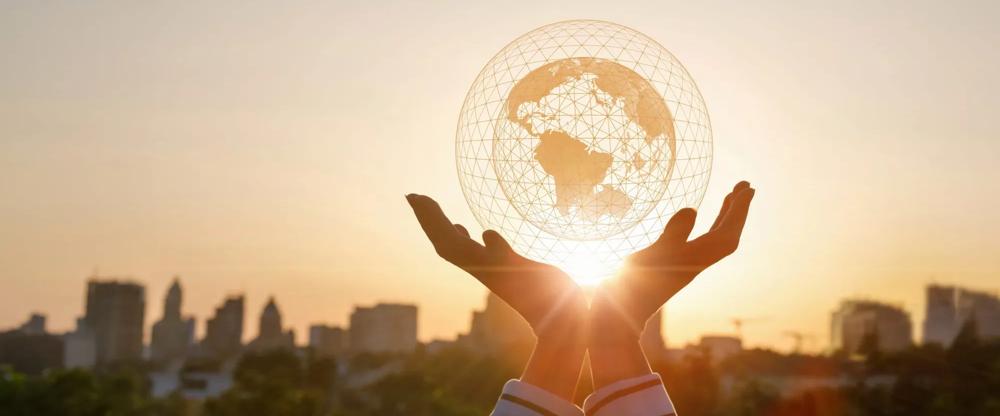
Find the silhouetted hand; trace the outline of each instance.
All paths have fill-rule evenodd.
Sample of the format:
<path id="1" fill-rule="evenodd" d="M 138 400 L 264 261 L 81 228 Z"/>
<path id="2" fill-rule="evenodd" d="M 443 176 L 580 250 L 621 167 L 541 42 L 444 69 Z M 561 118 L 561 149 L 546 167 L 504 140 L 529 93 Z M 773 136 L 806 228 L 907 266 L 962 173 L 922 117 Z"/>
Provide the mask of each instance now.
<path id="1" fill-rule="evenodd" d="M 553 266 L 533 261 L 518 255 L 496 231 L 488 230 L 482 234 L 483 244 L 473 240 L 463 226 L 451 223 L 434 200 L 426 196 L 411 194 L 406 196 L 420 224 L 439 256 L 469 273 L 520 314 L 530 325 L 538 339 L 532 358 L 521 379 L 571 400 L 586 348 L 587 314 L 587 303 L 581 288 L 564 272 Z"/>
<path id="2" fill-rule="evenodd" d="M 688 240 L 695 223 L 696 210 L 688 208 L 678 211 L 670 220 L 658 240 L 648 247 L 628 257 L 619 276 L 604 283 L 596 293 L 591 308 L 593 338 L 589 341 L 595 382 L 597 386 L 650 371 L 640 348 L 638 358 L 634 353 L 638 347 L 638 338 L 647 320 L 667 301 L 687 285 L 702 271 L 735 251 L 738 245 L 755 191 L 746 181 L 737 184 L 726 197 L 720 212 L 710 230 L 705 234 L 692 240 Z"/>

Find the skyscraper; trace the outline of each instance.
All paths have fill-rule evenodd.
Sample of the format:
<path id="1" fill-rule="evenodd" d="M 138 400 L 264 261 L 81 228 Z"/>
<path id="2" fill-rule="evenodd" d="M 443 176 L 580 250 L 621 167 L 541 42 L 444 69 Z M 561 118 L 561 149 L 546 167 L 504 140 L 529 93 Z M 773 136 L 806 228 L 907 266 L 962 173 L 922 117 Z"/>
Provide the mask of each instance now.
<path id="1" fill-rule="evenodd" d="M 486 304 L 484 310 L 473 312 L 469 335 L 464 339 L 473 350 L 491 354 L 508 353 L 512 350 L 519 350 L 530 349 L 534 342 L 533 332 L 528 323 L 514 310 L 496 295 L 489 292 L 486 299 Z"/>
<path id="2" fill-rule="evenodd" d="M 153 359 L 159 361 L 166 361 L 183 358 L 188 348 L 193 342 L 195 323 L 194 318 L 184 318 L 181 311 L 182 301 L 182 289 L 176 276 L 164 300 L 163 317 L 152 327 L 151 354 Z"/>
<path id="3" fill-rule="evenodd" d="M 640 335 L 640 344 L 646 355 L 651 361 L 658 361 L 666 358 L 667 350 L 662 332 L 663 312 L 663 308 L 661 308 L 648 320 L 645 327 Z"/>
<path id="4" fill-rule="evenodd" d="M 899 307 L 867 300 L 845 300 L 831 316 L 831 341 L 833 349 L 845 352 L 849 354 L 859 353 L 865 339 L 869 338 L 875 341 L 879 350 L 884 351 L 899 351 L 912 345 L 912 326 L 909 315 Z"/>
<path id="5" fill-rule="evenodd" d="M 356 307 L 350 318 L 349 339 L 350 349 L 355 352 L 409 352 L 415 350 L 417 343 L 417 307 L 413 305 L 380 303 L 373 307 Z"/>
<path id="6" fill-rule="evenodd" d="M 216 309 L 214 316 L 206 321 L 206 334 L 202 344 L 205 352 L 210 355 L 220 358 L 227 358 L 237 354 L 241 351 L 244 320 L 244 297 L 241 295 L 227 298 L 222 305 Z"/>
<path id="7" fill-rule="evenodd" d="M 102 281 L 92 278 L 87 286 L 86 312 L 82 323 L 93 331 L 96 349 L 96 361 L 98 365 L 125 360 L 136 360 L 141 359 L 143 348 L 143 324 L 145 304 L 145 290 L 140 284 L 112 280 Z"/>
<path id="8" fill-rule="evenodd" d="M 272 296 L 262 311 L 259 322 L 258 336 L 250 343 L 249 348 L 256 350 L 266 350 L 279 348 L 294 349 L 294 334 L 291 330 L 287 331 L 283 331 L 281 314 Z"/>
<path id="9" fill-rule="evenodd" d="M 310 326 L 309 337 L 309 345 L 315 352 L 318 356 L 337 356 L 345 352 L 347 345 L 347 335 L 343 329 L 335 326 L 330 326 L 319 324 Z"/>
<path id="10" fill-rule="evenodd" d="M 926 292 L 926 314 L 924 324 L 923 343 L 936 343 L 946 346 L 950 345 L 963 325 L 970 321 L 974 321 L 978 336 L 984 338 L 1000 337 L 1000 298 L 994 294 L 951 286 L 928 285 Z"/>

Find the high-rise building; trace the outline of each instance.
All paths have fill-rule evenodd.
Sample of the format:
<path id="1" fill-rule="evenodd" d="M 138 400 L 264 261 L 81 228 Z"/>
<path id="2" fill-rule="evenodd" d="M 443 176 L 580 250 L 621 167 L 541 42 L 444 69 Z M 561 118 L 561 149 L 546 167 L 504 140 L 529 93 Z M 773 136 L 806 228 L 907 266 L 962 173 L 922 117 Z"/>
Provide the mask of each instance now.
<path id="1" fill-rule="evenodd" d="M 206 320 L 206 335 L 201 345 L 207 354 L 220 358 L 227 358 L 238 354 L 242 349 L 242 340 L 244 320 L 244 296 L 228 297 L 221 306 L 216 308 L 214 316 Z"/>
<path id="2" fill-rule="evenodd" d="M 153 359 L 159 361 L 166 361 L 183 358 L 194 340 L 195 319 L 190 317 L 184 318 L 181 310 L 183 295 L 179 280 L 175 277 L 164 300 L 163 317 L 153 325 L 151 340 L 151 354 Z"/>
<path id="3" fill-rule="evenodd" d="M 962 327 L 969 321 L 974 321 L 978 336 L 984 338 L 1000 337 L 1000 298 L 994 294 L 950 286 L 928 285 L 926 293 L 926 314 L 924 324 L 923 343 L 936 343 L 946 346 L 950 345 Z"/>
<path id="4" fill-rule="evenodd" d="M 258 336 L 249 344 L 249 348 L 260 351 L 281 348 L 290 349 L 294 348 L 294 333 L 290 330 L 285 332 L 282 327 L 282 317 L 273 297 L 271 297 L 262 312 L 259 321 L 259 325 Z"/>
<path id="5" fill-rule="evenodd" d="M 945 346 L 949 345 L 957 333 L 960 325 L 957 316 L 957 310 L 955 302 L 955 288 L 935 285 L 928 285 L 926 289 L 926 310 L 923 328 L 923 343 L 937 343 Z"/>
<path id="6" fill-rule="evenodd" d="M 339 327 L 318 324 L 310 326 L 309 335 L 309 346 L 314 350 L 317 355 L 325 357 L 338 356 L 344 353 L 347 347 L 347 335 L 343 329 Z"/>
<path id="7" fill-rule="evenodd" d="M 96 361 L 98 365 L 121 361 L 141 360 L 143 349 L 143 330 L 145 303 L 144 287 L 136 283 L 112 280 L 100 281 L 93 277 L 87 284 L 86 310 L 83 322 L 93 333 L 96 345 Z"/>
<path id="8" fill-rule="evenodd" d="M 63 336 L 64 346 L 64 366 L 67 368 L 91 368 L 95 366 L 97 362 L 96 339 L 94 332 L 86 323 L 84 318 L 77 318 L 76 327 L 74 331 L 68 333 Z"/>
<path id="9" fill-rule="evenodd" d="M 657 361 L 666 359 L 667 351 L 662 331 L 663 319 L 663 308 L 661 308 L 648 320 L 645 327 L 640 335 L 640 344 L 646 356 L 652 361 Z"/>
<path id="10" fill-rule="evenodd" d="M 469 334 L 461 340 L 473 350 L 489 354 L 504 354 L 514 350 L 530 349 L 534 342 L 533 332 L 528 323 L 513 309 L 497 296 L 491 293 L 487 295 L 485 308 L 481 311 L 473 311 Z"/>
<path id="11" fill-rule="evenodd" d="M 373 307 L 356 307 L 350 317 L 349 340 L 350 350 L 356 352 L 411 352 L 417 347 L 417 307 L 413 305 L 380 303 Z"/>
<path id="12" fill-rule="evenodd" d="M 904 349 L 912 345 L 912 326 L 909 315 L 902 309 L 896 306 L 865 300 L 847 300 L 842 302 L 839 308 L 832 314 L 831 325 L 831 341 L 833 350 L 853 354 L 861 352 L 865 340 L 870 339 L 875 342 L 878 349 L 882 351 L 896 351 Z"/>

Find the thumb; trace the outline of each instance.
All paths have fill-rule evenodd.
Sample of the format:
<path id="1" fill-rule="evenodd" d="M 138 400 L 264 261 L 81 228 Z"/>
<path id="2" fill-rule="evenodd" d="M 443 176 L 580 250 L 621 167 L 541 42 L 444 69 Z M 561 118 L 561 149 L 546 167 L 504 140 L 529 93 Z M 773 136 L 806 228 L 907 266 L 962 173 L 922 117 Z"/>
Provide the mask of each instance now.
<path id="1" fill-rule="evenodd" d="M 686 242 L 694 227 L 697 214 L 696 210 L 689 208 L 684 208 L 675 213 L 666 226 L 663 233 L 657 241 L 657 243 L 663 243 L 671 245 L 680 244 Z"/>
<path id="2" fill-rule="evenodd" d="M 493 230 L 487 230 L 483 232 L 482 236 L 487 252 L 492 255 L 507 255 L 513 253 L 513 250 L 507 241 L 497 232 Z"/>

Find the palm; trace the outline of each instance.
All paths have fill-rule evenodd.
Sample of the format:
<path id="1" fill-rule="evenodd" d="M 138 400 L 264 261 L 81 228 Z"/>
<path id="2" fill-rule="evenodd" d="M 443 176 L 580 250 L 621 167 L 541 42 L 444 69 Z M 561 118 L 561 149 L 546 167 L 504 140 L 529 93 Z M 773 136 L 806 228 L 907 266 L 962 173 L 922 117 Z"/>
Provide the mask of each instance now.
<path id="1" fill-rule="evenodd" d="M 605 291 L 627 316 L 634 327 L 641 328 L 645 321 L 668 300 L 687 285 L 702 271 L 735 251 L 737 247 L 747 217 L 749 206 L 755 192 L 747 182 L 740 182 L 725 199 L 721 210 L 710 230 L 704 235 L 687 241 L 695 223 L 696 213 L 693 209 L 682 209 L 671 218 L 660 238 L 650 246 L 630 256 L 620 277 L 607 285 Z"/>
<path id="2" fill-rule="evenodd" d="M 435 201 L 427 196 L 411 194 L 407 198 L 420 224 L 439 256 L 469 273 L 518 312 L 531 326 L 536 334 L 563 327 L 562 322 L 568 319 L 575 319 L 585 312 L 586 306 L 581 290 L 568 275 L 556 267 L 527 259 L 515 253 L 508 243 L 495 231 L 489 230 L 483 233 L 483 245 L 472 239 L 465 228 L 457 224 L 452 224 Z"/>

